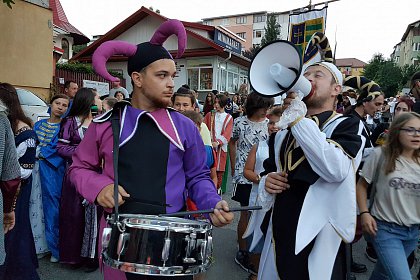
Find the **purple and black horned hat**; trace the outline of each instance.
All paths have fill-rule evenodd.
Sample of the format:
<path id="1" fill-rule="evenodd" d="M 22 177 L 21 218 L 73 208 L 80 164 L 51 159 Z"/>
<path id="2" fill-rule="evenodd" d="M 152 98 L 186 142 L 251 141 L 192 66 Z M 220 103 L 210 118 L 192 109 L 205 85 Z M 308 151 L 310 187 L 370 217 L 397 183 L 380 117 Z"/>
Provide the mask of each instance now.
<path id="1" fill-rule="evenodd" d="M 106 63 L 108 59 L 114 55 L 124 55 L 128 57 L 128 65 L 127 69 L 130 76 L 135 71 L 139 72 L 144 68 L 154 62 L 161 59 L 173 59 L 170 53 L 163 47 L 163 43 L 172 35 L 176 35 L 178 38 L 178 50 L 176 58 L 180 58 L 183 54 L 186 48 L 187 38 L 186 31 L 182 23 L 178 20 L 172 19 L 173 20 L 168 20 L 159 26 L 149 42 L 146 42 L 136 45 L 123 41 L 108 41 L 101 44 L 95 51 L 92 58 L 92 64 L 96 73 L 105 79 L 111 81 L 120 81 L 117 77 L 110 75 L 106 68 Z"/>

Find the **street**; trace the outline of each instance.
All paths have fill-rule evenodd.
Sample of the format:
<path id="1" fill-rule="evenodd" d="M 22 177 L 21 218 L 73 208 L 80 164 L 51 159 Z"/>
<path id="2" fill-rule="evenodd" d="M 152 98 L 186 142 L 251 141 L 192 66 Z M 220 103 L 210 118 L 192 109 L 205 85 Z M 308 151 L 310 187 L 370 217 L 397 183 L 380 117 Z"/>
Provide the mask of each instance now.
<path id="1" fill-rule="evenodd" d="M 234 257 L 237 249 L 236 242 L 236 228 L 239 216 L 236 212 L 234 222 L 230 225 L 223 228 L 214 228 L 213 232 L 214 248 L 214 263 L 208 271 L 206 275 L 206 280 L 246 280 L 249 275 L 234 262 Z M 49 257 L 45 257 L 39 261 L 40 267 L 38 270 L 41 280 L 98 280 L 103 279 L 99 270 L 88 274 L 81 269 L 74 270 L 59 264 L 49 262 Z M 375 264 L 368 260 L 364 254 L 365 244 L 364 238 L 354 245 L 354 258 L 356 262 L 367 264 L 368 270 L 366 273 L 356 274 L 358 280 L 368 280 Z M 235 207 L 240 205 L 236 202 L 231 200 L 230 188 L 222 197 L 228 201 L 229 205 Z M 412 271 L 413 280 L 416 272 L 420 269 L 418 260 L 415 267 Z"/>

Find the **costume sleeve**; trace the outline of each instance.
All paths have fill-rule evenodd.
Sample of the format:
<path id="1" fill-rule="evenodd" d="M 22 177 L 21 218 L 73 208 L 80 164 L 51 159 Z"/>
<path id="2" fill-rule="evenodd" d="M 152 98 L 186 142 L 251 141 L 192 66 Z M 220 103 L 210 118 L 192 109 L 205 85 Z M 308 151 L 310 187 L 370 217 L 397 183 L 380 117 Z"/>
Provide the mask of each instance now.
<path id="1" fill-rule="evenodd" d="M 224 123 L 225 126 L 223 130 L 222 128 L 222 134 L 221 132 L 220 138 L 216 139 L 222 146 L 227 145 L 230 140 L 232 136 L 233 122 L 233 118 L 229 115 L 226 117 L 229 118 L 229 119 L 226 124 Z"/>
<path id="2" fill-rule="evenodd" d="M 189 194 L 199 209 L 207 209 L 214 208 L 217 202 L 221 200 L 220 196 L 218 195 L 214 184 L 210 177 L 210 172 L 206 165 L 205 148 L 197 129 L 196 129 L 193 136 L 189 138 L 191 143 L 187 143 L 184 156 L 184 168 L 186 179 L 186 184 Z"/>
<path id="3" fill-rule="evenodd" d="M 73 183 L 80 194 L 91 203 L 95 202 L 97 196 L 102 189 L 108 185 L 113 184 L 113 178 L 110 177 L 102 173 L 102 159 L 99 152 L 102 137 L 97 132 L 97 128 L 98 124 L 94 123 L 91 123 L 84 137 L 73 156 L 73 162 L 69 170 L 70 177 Z M 111 162 L 106 162 L 107 168 L 113 168 L 112 159 Z"/>
<path id="4" fill-rule="evenodd" d="M 18 189 L 20 182 L 20 172 L 18 160 L 15 146 L 14 142 L 14 138 L 6 117 L 2 117 L 0 120 L 0 133 L 5 135 L 2 135 L 0 145 L 4 145 L 4 151 L 0 160 L 2 161 L 0 173 L 0 187 L 3 198 L 3 212 L 7 213 L 12 211 L 12 205 Z"/>
<path id="5" fill-rule="evenodd" d="M 74 153 L 78 145 L 74 143 L 74 133 L 75 133 L 74 129 L 75 129 L 72 124 L 72 119 L 68 118 L 62 121 L 57 144 L 57 151 L 60 156 L 67 160 L 71 160 L 72 156 Z"/>
<path id="6" fill-rule="evenodd" d="M 29 178 L 32 173 L 33 168 L 34 166 L 36 154 L 35 133 L 31 134 L 33 135 L 28 135 L 27 139 L 20 143 L 16 148 L 18 159 L 20 165 L 21 179 L 25 179 Z"/>
<path id="7" fill-rule="evenodd" d="M 380 135 L 389 127 L 389 123 L 381 123 L 379 124 L 378 124 L 372 133 L 370 137 L 372 143 L 375 147 L 379 145 L 376 143 Z"/>
<path id="8" fill-rule="evenodd" d="M 211 112 L 209 112 L 205 115 L 204 120 L 205 121 L 203 121 L 206 125 L 209 131 L 211 139 L 211 141 L 213 136 L 211 132 L 211 131 L 213 128 L 211 126 Z"/>
<path id="9" fill-rule="evenodd" d="M 361 131 L 364 125 L 359 121 L 351 117 L 347 117 L 334 129 L 334 133 L 331 135 L 331 139 L 327 139 L 326 134 L 320 131 L 316 123 L 308 118 L 304 118 L 291 128 L 293 135 L 298 143 L 301 147 L 309 163 L 314 171 L 322 178 L 328 182 L 340 182 L 346 178 L 350 170 L 354 170 L 350 167 L 355 163 L 353 161 L 362 149 L 364 142 L 361 135 Z M 354 166 L 356 169 L 358 164 Z"/>
<path id="10" fill-rule="evenodd" d="M 266 159 L 265 159 L 263 163 L 264 171 L 259 174 L 262 176 L 267 175 L 268 173 L 277 171 L 277 168 L 275 160 L 275 153 L 274 148 L 275 138 L 277 133 L 273 133 L 269 138 L 267 141 L 268 141 L 269 151 L 269 157 Z"/>

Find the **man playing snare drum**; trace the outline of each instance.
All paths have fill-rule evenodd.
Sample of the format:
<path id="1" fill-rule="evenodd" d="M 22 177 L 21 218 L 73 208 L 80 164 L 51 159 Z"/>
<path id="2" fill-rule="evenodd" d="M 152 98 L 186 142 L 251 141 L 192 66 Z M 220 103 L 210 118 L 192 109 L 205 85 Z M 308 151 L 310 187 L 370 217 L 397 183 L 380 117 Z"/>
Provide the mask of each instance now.
<path id="1" fill-rule="evenodd" d="M 177 212 L 185 209 L 185 194 L 188 189 L 188 195 L 196 202 L 199 209 L 219 208 L 209 215 L 214 226 L 223 226 L 232 222 L 234 213 L 228 212 L 228 204 L 217 195 L 215 186 L 210 178 L 210 172 L 206 166 L 205 149 L 199 133 L 193 122 L 174 110 L 168 108 L 174 88 L 174 79 L 176 72 L 175 64 L 171 55 L 162 45 L 165 40 L 174 33 L 178 36 L 178 57 L 183 54 L 186 44 L 186 33 L 181 21 L 171 20 L 161 25 L 150 41 L 135 46 L 121 41 L 106 42 L 97 49 L 93 57 L 93 64 L 97 73 L 112 81 L 118 79 L 109 75 L 105 67 L 106 60 L 113 55 L 120 54 L 128 56 L 128 72 L 132 79 L 133 89 L 132 106 L 121 104 L 117 105 L 120 122 L 119 153 L 118 169 L 119 183 L 118 205 L 121 213 L 145 214 L 154 215 Z M 113 134 L 110 119 L 114 112 L 111 111 L 95 119 L 73 157 L 73 164 L 70 169 L 70 176 L 80 194 L 91 202 L 97 203 L 110 211 L 114 207 L 113 186 L 114 175 L 113 168 Z M 161 279 L 161 276 L 144 276 L 123 272 L 104 265 L 104 279 Z M 105 223 L 102 218 L 100 237 Z M 175 279 L 193 279 L 189 277 L 175 277 Z"/>

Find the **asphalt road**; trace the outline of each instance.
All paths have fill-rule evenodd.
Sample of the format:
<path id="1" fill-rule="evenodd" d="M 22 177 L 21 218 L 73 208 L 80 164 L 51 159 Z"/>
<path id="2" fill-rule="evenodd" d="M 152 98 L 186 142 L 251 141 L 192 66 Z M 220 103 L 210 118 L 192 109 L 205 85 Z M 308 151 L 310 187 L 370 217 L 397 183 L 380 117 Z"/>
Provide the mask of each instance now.
<path id="1" fill-rule="evenodd" d="M 239 267 L 234 261 L 234 257 L 237 249 L 236 240 L 236 227 L 239 216 L 236 212 L 234 222 L 230 225 L 223 228 L 215 228 L 213 231 L 214 239 L 214 258 L 215 262 L 206 274 L 206 280 L 247 280 L 248 274 Z M 40 276 L 41 280 L 96 280 L 104 279 L 98 270 L 91 273 L 87 273 L 82 269 L 71 269 L 63 265 L 49 262 L 49 258 L 46 257 L 40 260 L 40 267 L 38 271 Z M 355 261 L 366 264 L 368 268 L 367 272 L 356 275 L 358 280 L 368 280 L 373 269 L 374 263 L 370 262 L 364 255 L 365 243 L 363 239 L 354 245 L 353 252 Z M 235 201 L 230 200 L 230 188 L 228 188 L 228 192 L 222 196 L 232 206 L 239 206 Z M 414 280 L 414 276 L 419 270 L 419 262 L 417 261 L 416 265 L 412 272 Z M 298 279 L 290 279 L 293 280 L 300 280 Z M 417 255 L 420 256 L 419 251 Z"/>

